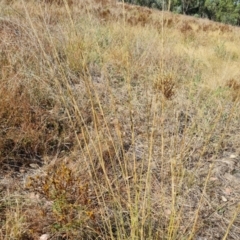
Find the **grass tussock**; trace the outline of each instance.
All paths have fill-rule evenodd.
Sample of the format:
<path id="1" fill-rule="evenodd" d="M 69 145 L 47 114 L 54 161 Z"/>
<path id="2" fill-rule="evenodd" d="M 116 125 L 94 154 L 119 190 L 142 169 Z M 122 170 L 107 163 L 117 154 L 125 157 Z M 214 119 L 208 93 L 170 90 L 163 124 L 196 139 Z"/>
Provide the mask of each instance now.
<path id="1" fill-rule="evenodd" d="M 238 28 L 208 21 L 125 4 L 113 1 L 0 1 L 0 171 L 0 239 L 158 239 L 239 239 L 240 158 L 240 114 L 240 86 L 239 77 L 240 51 L 238 45 L 240 33 Z"/>

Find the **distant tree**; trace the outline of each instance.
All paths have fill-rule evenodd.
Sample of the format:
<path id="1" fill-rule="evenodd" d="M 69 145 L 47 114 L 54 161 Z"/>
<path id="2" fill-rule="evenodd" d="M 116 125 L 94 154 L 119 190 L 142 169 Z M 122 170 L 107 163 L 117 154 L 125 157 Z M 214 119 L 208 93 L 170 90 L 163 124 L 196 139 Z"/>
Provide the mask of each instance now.
<path id="1" fill-rule="evenodd" d="M 240 1 L 232 0 L 206 0 L 204 5 L 209 19 L 210 19 L 221 22 L 235 25 L 239 25 L 240 13 Z"/>
<path id="2" fill-rule="evenodd" d="M 138 5 L 157 8 L 161 10 L 167 10 L 182 14 L 191 15 L 202 17 L 206 17 L 212 20 L 235 25 L 240 25 L 240 0 L 124 0 L 127 2 Z"/>
<path id="3" fill-rule="evenodd" d="M 124 1 L 132 4 L 136 4 L 138 5 L 156 8 L 163 10 L 171 10 L 172 4 L 173 2 L 173 4 L 177 1 L 175 0 L 126 0 Z"/>

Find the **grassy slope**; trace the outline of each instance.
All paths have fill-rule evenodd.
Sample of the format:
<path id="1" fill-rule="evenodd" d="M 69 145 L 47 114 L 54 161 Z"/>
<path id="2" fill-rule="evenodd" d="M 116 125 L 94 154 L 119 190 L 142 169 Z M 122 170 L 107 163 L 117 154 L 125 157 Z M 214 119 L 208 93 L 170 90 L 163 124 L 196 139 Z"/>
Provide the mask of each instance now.
<path id="1" fill-rule="evenodd" d="M 240 161 L 240 81 L 240 50 L 239 46 L 240 32 L 238 28 L 203 20 L 119 3 L 115 4 L 107 1 L 78 1 L 71 6 L 20 1 L 0 1 L 0 170 L 0 239 L 38 239 L 44 233 L 54 239 L 239 239 Z"/>

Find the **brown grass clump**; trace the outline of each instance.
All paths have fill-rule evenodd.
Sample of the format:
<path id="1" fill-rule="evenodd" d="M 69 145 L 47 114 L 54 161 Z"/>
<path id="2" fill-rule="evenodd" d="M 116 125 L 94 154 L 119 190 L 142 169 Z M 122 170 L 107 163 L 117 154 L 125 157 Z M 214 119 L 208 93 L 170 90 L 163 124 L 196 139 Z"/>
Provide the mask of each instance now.
<path id="1" fill-rule="evenodd" d="M 157 90 L 162 92 L 162 93 L 166 99 L 170 99 L 175 95 L 176 85 L 174 78 L 172 75 L 168 75 L 164 76 L 160 76 L 158 80 L 156 81 L 154 85 L 154 89 L 158 89 Z"/>
<path id="2" fill-rule="evenodd" d="M 173 26 L 174 24 L 174 19 L 170 18 L 166 19 L 163 20 L 164 27 L 168 27 L 169 28 Z"/>
<path id="3" fill-rule="evenodd" d="M 193 30 L 191 26 L 187 23 L 186 22 L 181 26 L 180 31 L 183 33 L 187 33 L 185 32 L 192 31 Z"/>
<path id="4" fill-rule="evenodd" d="M 64 137 L 67 131 L 67 127 L 66 122 L 59 120 L 57 116 L 49 115 L 49 109 L 51 110 L 54 106 L 54 100 L 50 99 L 40 103 L 41 107 L 31 105 L 26 92 L 20 87 L 17 89 L 7 89 L 2 86 L 1 93 L 1 105 L 0 109 L 1 129 L 0 143 L 1 153 L 0 155 L 1 165 L 5 170 L 9 168 L 18 169 L 23 165 L 27 166 L 32 162 L 41 162 L 39 161 L 44 154 L 55 154 L 60 149 L 68 151 L 70 150 L 72 143 L 73 142 L 64 140 Z"/>
<path id="5" fill-rule="evenodd" d="M 232 99 L 234 101 L 238 101 L 240 98 L 240 83 L 234 79 L 231 79 L 227 81 L 226 86 L 230 88 L 231 89 Z"/>
<path id="6" fill-rule="evenodd" d="M 115 2 L 112 0 L 96 0 L 95 3 L 100 4 L 104 6 L 105 5 L 111 5 L 109 4 L 113 3 Z"/>
<path id="7" fill-rule="evenodd" d="M 32 222 L 29 228 L 29 232 L 39 232 L 44 227 L 46 232 L 54 230 L 59 236 L 64 235 L 69 238 L 77 237 L 84 238 L 88 235 L 92 235 L 93 233 L 91 229 L 97 230 L 95 224 L 96 204 L 93 200 L 93 196 L 90 195 L 89 182 L 86 178 L 77 176 L 72 169 L 63 162 L 58 164 L 47 169 L 43 176 L 41 175 L 37 175 L 33 177 L 30 177 L 27 183 L 27 189 L 34 192 L 34 194 L 38 194 L 46 199 L 48 206 L 37 207 L 42 211 L 41 215 L 45 216 L 48 220 L 48 226 L 43 221 L 42 226 L 39 226 L 39 219 L 30 217 Z M 89 226 L 89 233 L 80 228 L 84 227 Z M 39 228 L 35 228 L 37 224 Z"/>
<path id="8" fill-rule="evenodd" d="M 68 4 L 70 7 L 73 3 L 73 0 L 45 0 L 42 2 L 50 4 L 56 4 L 60 6 L 65 5 L 63 4 Z"/>

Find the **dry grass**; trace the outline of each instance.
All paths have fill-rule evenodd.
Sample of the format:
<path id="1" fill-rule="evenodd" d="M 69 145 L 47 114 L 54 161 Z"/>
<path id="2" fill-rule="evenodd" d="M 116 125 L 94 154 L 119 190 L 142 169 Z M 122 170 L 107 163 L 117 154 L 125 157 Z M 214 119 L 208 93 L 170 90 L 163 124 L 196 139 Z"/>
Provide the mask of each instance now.
<path id="1" fill-rule="evenodd" d="M 240 114 L 240 71 L 239 28 L 203 20 L 110 1 L 19 1 L 0 1 L 0 171 L 0 239 L 49 239 L 209 239 L 239 239 L 240 185 Z"/>

